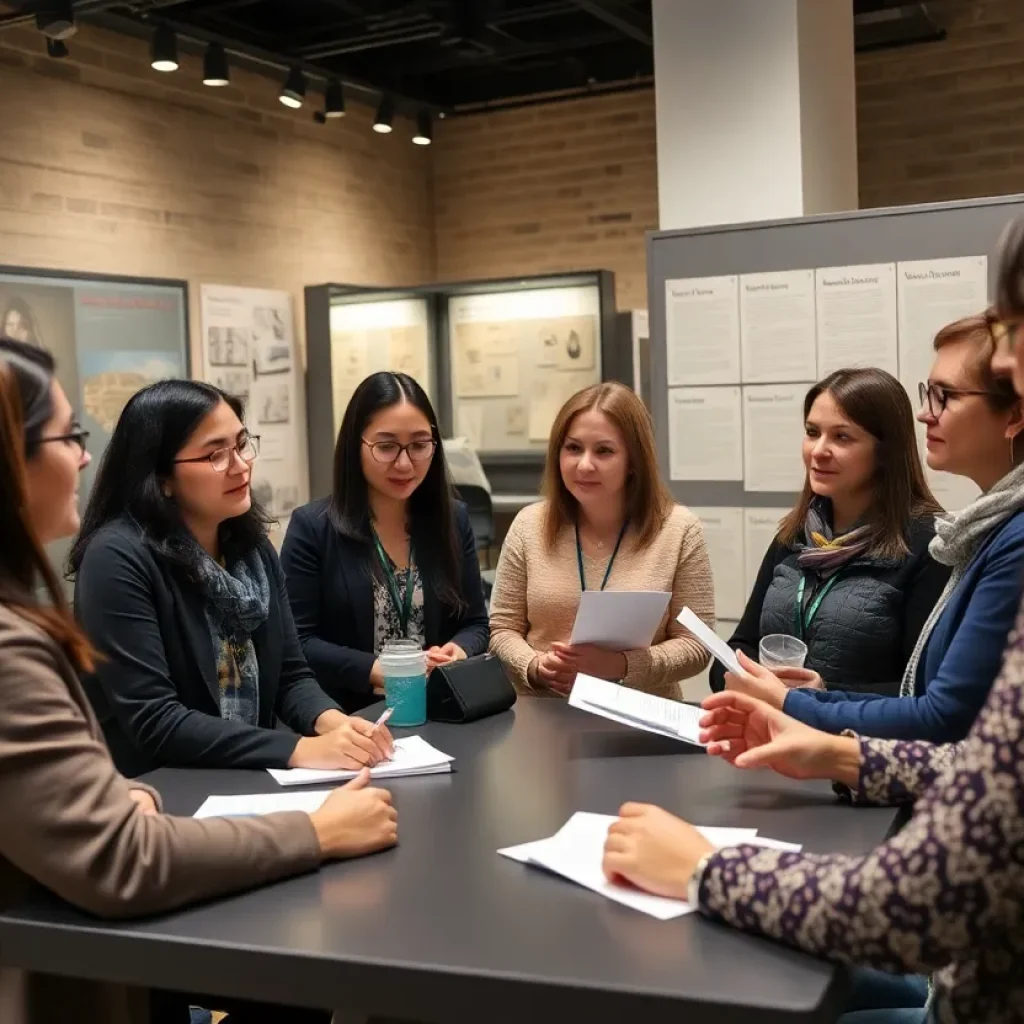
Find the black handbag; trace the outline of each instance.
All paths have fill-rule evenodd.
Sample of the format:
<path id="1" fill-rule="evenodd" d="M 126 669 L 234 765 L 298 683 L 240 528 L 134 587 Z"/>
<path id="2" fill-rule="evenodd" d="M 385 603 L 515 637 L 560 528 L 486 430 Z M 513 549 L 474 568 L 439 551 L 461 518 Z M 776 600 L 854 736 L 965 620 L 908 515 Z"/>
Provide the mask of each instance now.
<path id="1" fill-rule="evenodd" d="M 427 719 L 440 722 L 467 723 L 506 711 L 516 702 L 516 691 L 506 676 L 500 660 L 490 653 L 435 667 L 428 677 L 427 690 Z"/>

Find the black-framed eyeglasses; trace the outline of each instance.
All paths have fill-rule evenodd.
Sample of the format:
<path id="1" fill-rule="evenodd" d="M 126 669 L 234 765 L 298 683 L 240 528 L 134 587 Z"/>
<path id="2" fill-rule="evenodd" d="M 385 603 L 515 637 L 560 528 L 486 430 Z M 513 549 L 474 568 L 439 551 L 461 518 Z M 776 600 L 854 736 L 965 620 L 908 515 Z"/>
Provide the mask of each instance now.
<path id="1" fill-rule="evenodd" d="M 73 424 L 73 429 L 66 434 L 53 436 L 41 437 L 38 443 L 64 442 L 77 444 L 83 457 L 87 450 L 87 443 L 91 432 L 81 429 L 77 424 Z"/>
<path id="2" fill-rule="evenodd" d="M 392 463 L 397 461 L 403 451 L 407 453 L 410 460 L 415 463 L 422 463 L 430 460 L 434 455 L 437 445 L 436 440 L 416 440 L 404 445 L 394 441 L 367 442 L 364 438 L 362 443 L 368 447 L 374 460 L 381 463 Z"/>
<path id="3" fill-rule="evenodd" d="M 956 398 L 968 396 L 984 396 L 997 397 L 994 392 L 982 390 L 949 388 L 935 383 L 918 383 L 919 399 L 922 405 L 927 404 L 930 415 L 934 418 L 939 418 L 945 409 L 950 398 Z"/>
<path id="4" fill-rule="evenodd" d="M 231 465 L 233 455 L 237 454 L 243 462 L 250 464 L 256 459 L 259 453 L 260 435 L 247 435 L 243 440 L 239 441 L 236 445 L 217 449 L 206 455 L 196 457 L 175 459 L 173 463 L 195 463 L 208 462 L 216 472 L 225 473 Z"/>

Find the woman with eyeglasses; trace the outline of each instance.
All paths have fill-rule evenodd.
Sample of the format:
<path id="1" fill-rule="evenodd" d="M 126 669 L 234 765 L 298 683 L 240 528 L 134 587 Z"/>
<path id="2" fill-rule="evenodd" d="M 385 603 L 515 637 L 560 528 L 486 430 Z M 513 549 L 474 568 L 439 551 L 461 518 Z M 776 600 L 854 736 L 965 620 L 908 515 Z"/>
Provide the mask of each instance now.
<path id="1" fill-rule="evenodd" d="M 140 390 L 125 406 L 106 450 L 70 560 L 78 619 L 101 655 L 85 685 L 119 770 L 133 776 L 163 766 L 254 768 L 362 768 L 390 757 L 391 740 L 387 730 L 345 715 L 317 683 L 301 652 L 276 551 L 266 536 L 271 520 L 252 499 L 249 487 L 259 439 L 246 431 L 241 402 L 207 383 L 167 379 Z M 289 729 L 274 728 L 279 718 Z"/>
<path id="2" fill-rule="evenodd" d="M 100 918 L 127 918 L 155 914 L 315 869 L 323 861 L 360 856 L 395 844 L 397 816 L 385 791 L 367 787 L 367 774 L 336 792 L 314 813 L 284 812 L 260 817 L 199 820 L 162 815 L 158 792 L 117 772 L 79 678 L 97 665 L 97 652 L 70 612 L 43 546 L 73 535 L 79 526 L 77 481 L 90 460 L 68 399 L 55 376 L 52 356 L 35 346 L 0 336 L 0 818 L 0 911 L 15 908 L 43 888 Z M 233 1024 L 286 1020 L 292 1024 L 327 1023 L 330 1012 L 254 1005 L 219 998 L 160 993 L 19 970 L 0 964 L 0 1018 L 4 1024 L 55 1024 L 66 1020 L 110 1024 L 188 1024 L 190 1000 L 230 1010 Z"/>
<path id="3" fill-rule="evenodd" d="M 407 638 L 426 647 L 428 669 L 484 653 L 489 642 L 489 628 L 473 531 L 464 504 L 454 501 L 435 413 L 423 388 L 406 373 L 377 372 L 364 380 L 355 391 L 345 411 L 335 450 L 333 495 L 293 511 L 281 555 L 293 612 L 305 654 L 322 687 L 348 711 L 373 703 L 384 691 L 378 656 L 387 642 Z"/>
<path id="4" fill-rule="evenodd" d="M 927 427 L 927 460 L 930 468 L 971 478 L 984 493 L 965 509 L 939 517 L 929 549 L 933 558 L 951 571 L 945 587 L 920 629 L 904 670 L 899 697 L 864 694 L 841 687 L 831 689 L 799 688 L 740 654 L 744 675 L 725 677 L 727 687 L 762 699 L 800 721 L 834 734 L 849 729 L 873 737 L 944 742 L 960 740 L 967 734 L 999 670 L 1002 650 L 1018 609 L 1024 577 L 1024 437 L 1024 413 L 1011 381 L 992 372 L 994 314 L 990 311 L 961 319 L 941 329 L 934 340 L 936 355 L 928 382 L 920 387 L 922 407 L 917 419 Z"/>

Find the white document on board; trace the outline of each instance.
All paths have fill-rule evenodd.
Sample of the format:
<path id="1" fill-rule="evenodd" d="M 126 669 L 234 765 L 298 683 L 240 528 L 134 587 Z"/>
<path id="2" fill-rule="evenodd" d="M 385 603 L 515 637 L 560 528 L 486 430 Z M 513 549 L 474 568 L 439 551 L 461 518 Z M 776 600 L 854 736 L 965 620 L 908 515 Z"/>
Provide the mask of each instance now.
<path id="1" fill-rule="evenodd" d="M 781 522 L 789 512 L 788 508 L 777 507 L 773 508 L 748 508 L 743 510 L 743 524 L 745 575 L 745 586 L 748 594 L 752 592 L 760 567 L 770 547 L 778 535 Z"/>
<path id="2" fill-rule="evenodd" d="M 668 737 L 697 746 L 705 746 L 699 742 L 699 720 L 702 713 L 699 707 L 664 698 L 583 674 L 578 674 L 567 701 L 571 706 L 640 730 Z"/>
<path id="3" fill-rule="evenodd" d="M 588 591 L 582 594 L 570 640 L 571 645 L 590 644 L 609 650 L 620 651 L 642 650 L 649 647 L 664 616 L 671 596 L 669 592 L 627 591 Z"/>
<path id="4" fill-rule="evenodd" d="M 716 614 L 721 618 L 737 621 L 743 616 L 748 591 L 745 585 L 743 540 L 743 509 L 736 507 L 700 507 L 690 506 L 690 511 L 700 519 L 714 581 Z"/>
<path id="5" fill-rule="evenodd" d="M 660 920 L 669 920 L 692 912 L 696 909 L 688 901 L 652 895 L 630 886 L 610 881 L 605 876 L 602 865 L 608 829 L 617 819 L 612 815 L 576 812 L 554 836 L 546 839 L 498 850 L 499 854 L 522 863 L 539 866 L 609 899 L 647 914 Z M 776 849 L 800 850 L 800 846 L 757 837 L 757 829 L 698 826 L 698 830 L 717 848 L 747 844 L 761 845 Z"/>
<path id="6" fill-rule="evenodd" d="M 677 621 L 692 633 L 700 642 L 727 670 L 737 674 L 742 674 L 742 670 L 735 654 L 721 638 L 711 629 L 689 608 L 685 607 L 677 617 Z"/>
<path id="7" fill-rule="evenodd" d="M 818 375 L 821 379 L 836 370 L 849 367 L 878 367 L 896 376 L 898 372 L 898 353 L 896 263 L 822 268 L 815 271 L 818 359 Z"/>
<path id="8" fill-rule="evenodd" d="M 743 480 L 743 435 L 740 386 L 670 388 L 668 392 L 669 408 L 669 442 L 670 474 L 672 480 L 739 481 Z"/>
<path id="9" fill-rule="evenodd" d="M 668 386 L 733 385 L 741 383 L 738 276 L 728 276 L 667 280 L 665 284 Z"/>
<path id="10" fill-rule="evenodd" d="M 817 360 L 814 270 L 800 270 L 749 274 L 740 276 L 740 311 L 743 383 L 750 384 L 817 380 Z"/>
<path id="11" fill-rule="evenodd" d="M 803 407 L 805 395 L 811 384 L 776 384 L 743 388 L 743 438 L 745 474 L 744 483 L 746 491 L 785 493 L 800 491 L 805 482 L 806 472 L 802 459 L 802 447 L 805 430 Z"/>

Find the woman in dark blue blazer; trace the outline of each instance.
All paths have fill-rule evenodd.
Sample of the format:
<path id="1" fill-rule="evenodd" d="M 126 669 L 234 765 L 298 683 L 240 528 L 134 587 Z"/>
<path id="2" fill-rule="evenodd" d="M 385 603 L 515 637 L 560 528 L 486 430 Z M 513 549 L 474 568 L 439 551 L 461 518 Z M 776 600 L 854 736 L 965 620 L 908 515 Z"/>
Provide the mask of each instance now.
<path id="1" fill-rule="evenodd" d="M 332 497 L 312 502 L 292 513 L 281 556 L 293 614 L 305 655 L 322 688 L 349 711 L 372 703 L 384 691 L 378 656 L 386 642 L 407 637 L 426 647 L 428 668 L 484 653 L 489 643 L 489 627 L 473 533 L 465 507 L 453 499 L 435 413 L 425 392 L 413 378 L 401 373 L 378 372 L 365 379 L 355 391 L 344 416 L 335 451 L 334 482 Z"/>

